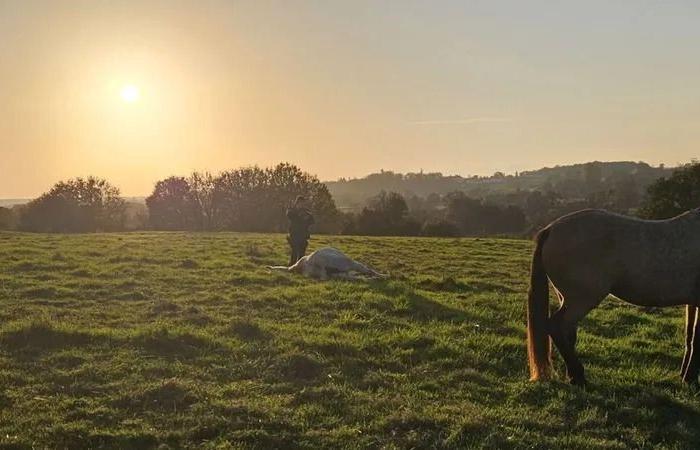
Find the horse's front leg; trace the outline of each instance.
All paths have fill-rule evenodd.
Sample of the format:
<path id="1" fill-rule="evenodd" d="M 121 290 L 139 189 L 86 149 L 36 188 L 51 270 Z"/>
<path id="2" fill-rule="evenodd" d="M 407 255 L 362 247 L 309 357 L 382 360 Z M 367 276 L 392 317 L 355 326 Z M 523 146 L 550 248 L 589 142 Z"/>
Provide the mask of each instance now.
<path id="1" fill-rule="evenodd" d="M 689 364 L 692 352 L 692 348 L 695 324 L 697 312 L 697 307 L 693 305 L 686 305 L 686 311 L 685 334 L 686 337 L 685 342 L 685 351 L 682 363 L 680 374 L 682 378 L 685 378 L 685 374 Z"/>
<path id="2" fill-rule="evenodd" d="M 683 381 L 689 384 L 697 384 L 698 380 L 698 372 L 700 372 L 700 321 L 698 315 L 698 311 L 696 306 L 687 305 L 686 314 L 686 355 L 683 359 L 682 373 Z"/>

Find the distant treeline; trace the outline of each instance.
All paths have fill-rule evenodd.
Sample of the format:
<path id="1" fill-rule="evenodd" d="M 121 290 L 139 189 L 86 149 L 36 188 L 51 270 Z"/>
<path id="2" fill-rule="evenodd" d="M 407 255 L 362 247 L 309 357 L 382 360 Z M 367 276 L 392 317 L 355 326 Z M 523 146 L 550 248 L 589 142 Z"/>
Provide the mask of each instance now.
<path id="1" fill-rule="evenodd" d="M 447 176 L 440 173 L 410 173 L 404 174 L 387 171 L 371 174 L 365 177 L 356 179 L 343 179 L 326 183 L 337 204 L 341 210 L 361 210 L 367 198 L 383 191 L 401 193 L 407 200 L 412 197 L 425 198 L 431 195 L 445 195 L 452 192 L 464 192 L 467 196 L 493 203 L 506 204 L 511 201 L 510 195 L 518 193 L 522 195 L 535 191 L 555 193 L 559 197 L 573 201 L 585 200 L 592 196 L 604 197 L 610 195 L 610 191 L 620 192 L 626 195 L 635 195 L 638 202 L 644 195 L 647 187 L 659 178 L 670 176 L 673 170 L 663 166 L 653 167 L 643 162 L 594 162 L 546 168 L 507 175 L 501 172 L 497 172 L 490 176 Z M 613 198 L 606 200 L 617 201 Z"/>
<path id="2" fill-rule="evenodd" d="M 282 232 L 287 230 L 286 209 L 297 195 L 308 197 L 316 221 L 315 232 L 365 235 L 442 236 L 527 235 L 553 219 L 567 212 L 590 207 L 602 208 L 649 218 L 666 218 L 700 205 L 700 164 L 693 162 L 671 172 L 662 168 L 656 169 L 638 162 L 633 172 L 610 171 L 605 165 L 626 163 L 588 163 L 554 183 L 548 178 L 539 189 L 502 190 L 479 197 L 460 190 L 443 193 L 434 192 L 424 196 L 381 190 L 368 197 L 360 208 L 339 210 L 327 185 L 293 165 L 284 162 L 272 168 L 247 167 L 214 174 L 196 172 L 186 177 L 174 176 L 158 181 L 145 203 L 124 201 L 117 187 L 105 180 L 93 177 L 58 182 L 46 193 L 26 204 L 7 208 L 0 207 L 0 229 L 60 233 L 135 230 L 161 230 Z M 649 180 L 649 174 L 658 172 L 670 175 Z"/>
<path id="3" fill-rule="evenodd" d="M 286 209 L 298 194 L 307 197 L 316 216 L 317 230 L 321 232 L 335 232 L 339 222 L 337 209 L 325 185 L 315 177 L 290 164 L 283 163 L 271 168 L 264 169 L 252 167 L 226 171 L 216 175 L 196 172 L 187 177 L 173 176 L 157 182 L 151 195 L 147 197 L 144 205 L 124 201 L 119 194 L 119 190 L 107 181 L 93 177 L 85 179 L 79 178 L 58 183 L 48 192 L 26 204 L 3 212 L 9 218 L 5 221 L 13 228 L 24 231 L 61 233 L 130 230 L 140 229 L 210 231 L 220 230 L 278 232 L 286 229 Z"/>

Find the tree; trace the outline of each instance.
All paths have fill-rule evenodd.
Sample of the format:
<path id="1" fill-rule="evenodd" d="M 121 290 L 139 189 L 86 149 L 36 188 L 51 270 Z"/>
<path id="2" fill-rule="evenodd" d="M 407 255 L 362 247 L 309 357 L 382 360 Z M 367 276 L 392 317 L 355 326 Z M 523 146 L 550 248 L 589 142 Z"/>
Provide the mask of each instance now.
<path id="1" fill-rule="evenodd" d="M 536 190 L 528 193 L 525 199 L 524 206 L 525 213 L 531 225 L 535 227 L 543 226 L 556 216 L 557 213 L 555 208 L 559 200 L 559 196 L 551 190 L 544 191 L 544 192 Z"/>
<path id="2" fill-rule="evenodd" d="M 197 214 L 198 210 L 192 197 L 189 183 L 185 178 L 172 176 L 164 180 L 158 181 L 152 194 L 146 198 L 146 203 L 149 213 L 149 222 L 154 229 L 161 230 L 183 230 L 194 229 L 200 225 L 201 221 Z"/>
<path id="3" fill-rule="evenodd" d="M 2 207 L 0 207 L 0 230 L 14 230 L 17 226 L 17 216 L 13 210 L 13 209 Z"/>
<path id="4" fill-rule="evenodd" d="M 376 196 L 369 199 L 368 206 L 363 209 L 357 218 L 356 225 L 356 230 L 358 234 L 369 235 L 419 235 L 421 227 L 417 221 L 408 215 L 408 207 L 404 197 L 395 192 L 388 192 L 383 191 Z"/>
<path id="5" fill-rule="evenodd" d="M 660 178 L 649 186 L 644 200 L 638 214 L 642 217 L 652 219 L 663 219 L 673 217 L 683 212 L 700 206 L 700 163 L 693 162 L 678 169 L 668 178 Z"/>
<path id="6" fill-rule="evenodd" d="M 460 229 L 462 234 L 484 234 L 485 230 L 480 218 L 481 201 L 467 196 L 464 192 L 457 191 L 445 195 L 446 211 L 446 216 L 447 220 L 457 225 Z"/>
<path id="7" fill-rule="evenodd" d="M 439 220 L 435 221 L 428 221 L 423 225 L 421 234 L 425 236 L 440 237 L 454 237 L 459 236 L 460 232 L 459 227 L 452 222 L 445 220 Z"/>
<path id="8" fill-rule="evenodd" d="M 583 168 L 584 172 L 584 181 L 587 188 L 589 192 L 596 191 L 599 187 L 601 183 L 602 179 L 602 164 L 596 161 L 584 164 Z"/>
<path id="9" fill-rule="evenodd" d="M 216 199 L 217 179 L 211 173 L 207 172 L 201 173 L 197 172 L 193 172 L 187 180 L 189 187 L 189 197 L 195 209 L 195 214 L 198 219 L 197 228 L 201 230 L 210 230 L 215 227 L 219 220 L 218 213 L 219 211 Z"/>
<path id="10" fill-rule="evenodd" d="M 247 167 L 223 172 L 217 176 L 195 172 L 186 179 L 181 177 L 172 177 L 158 183 L 153 193 L 147 200 L 153 227 L 161 229 L 192 229 L 199 230 L 222 229 L 241 231 L 276 232 L 287 230 L 286 209 L 299 194 L 308 198 L 315 218 L 317 231 L 333 232 L 338 231 L 340 224 L 335 204 L 327 188 L 315 177 L 288 163 L 283 163 L 271 168 Z"/>
<path id="11" fill-rule="evenodd" d="M 287 226 L 286 209 L 299 194 L 308 199 L 316 221 L 315 230 L 325 232 L 337 232 L 339 227 L 339 217 L 335 203 L 326 185 L 320 182 L 317 177 L 303 171 L 296 166 L 288 163 L 281 163 L 273 168 L 266 169 L 269 187 L 269 197 L 272 215 L 271 219 L 276 231 L 285 230 Z"/>
<path id="12" fill-rule="evenodd" d="M 462 234 L 471 235 L 483 235 L 503 233 L 518 233 L 524 231 L 526 224 L 525 215 L 520 207 L 513 205 L 500 206 L 467 196 L 462 192 L 454 192 L 446 195 L 446 216 L 447 220 L 457 225 L 461 230 Z"/>
<path id="13" fill-rule="evenodd" d="M 48 192 L 31 202 L 23 209 L 20 220 L 20 228 L 27 231 L 42 232 L 81 232 L 114 231 L 123 229 L 125 220 L 125 202 L 119 195 L 119 189 L 113 186 L 105 180 L 93 177 L 87 179 L 79 178 L 59 182 Z"/>
<path id="14" fill-rule="evenodd" d="M 270 216 L 268 199 L 267 176 L 264 170 L 257 167 L 248 167 L 221 173 L 216 180 L 216 191 L 215 195 L 217 206 L 221 213 L 220 227 L 225 229 L 241 231 L 270 231 Z"/>

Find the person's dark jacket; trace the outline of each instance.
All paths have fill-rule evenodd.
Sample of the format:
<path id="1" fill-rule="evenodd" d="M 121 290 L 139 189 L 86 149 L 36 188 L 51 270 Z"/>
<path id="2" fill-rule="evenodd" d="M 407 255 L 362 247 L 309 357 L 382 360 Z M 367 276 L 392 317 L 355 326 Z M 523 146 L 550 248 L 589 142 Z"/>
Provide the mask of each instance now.
<path id="1" fill-rule="evenodd" d="M 289 232 L 291 238 L 295 240 L 302 239 L 307 240 L 310 236 L 310 228 L 315 222 L 313 216 L 309 210 L 305 208 L 300 208 L 294 207 L 287 210 L 287 217 L 290 221 Z"/>

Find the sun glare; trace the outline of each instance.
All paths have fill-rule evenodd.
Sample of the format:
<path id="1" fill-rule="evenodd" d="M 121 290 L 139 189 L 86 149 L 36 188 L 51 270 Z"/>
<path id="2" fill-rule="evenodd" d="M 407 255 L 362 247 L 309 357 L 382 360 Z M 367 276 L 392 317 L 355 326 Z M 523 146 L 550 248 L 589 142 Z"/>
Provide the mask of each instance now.
<path id="1" fill-rule="evenodd" d="M 120 95 L 123 101 L 130 103 L 137 102 L 140 98 L 140 92 L 139 88 L 133 85 L 125 85 L 121 90 Z"/>

